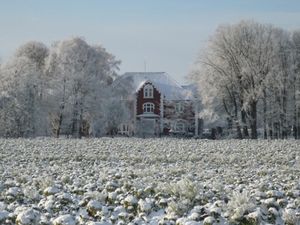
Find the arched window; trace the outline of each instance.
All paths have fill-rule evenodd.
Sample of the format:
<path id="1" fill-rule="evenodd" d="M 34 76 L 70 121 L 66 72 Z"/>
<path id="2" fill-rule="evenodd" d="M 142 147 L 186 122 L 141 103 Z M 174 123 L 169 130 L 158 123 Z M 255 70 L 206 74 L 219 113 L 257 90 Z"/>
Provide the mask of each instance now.
<path id="1" fill-rule="evenodd" d="M 149 84 L 147 84 L 145 85 L 143 91 L 144 89 L 144 98 L 153 98 L 153 86 Z"/>
<path id="2" fill-rule="evenodd" d="M 148 103 L 144 103 L 143 106 L 143 112 L 146 113 L 154 113 L 154 109 L 155 107 L 153 103 L 152 103 L 146 102 Z"/>

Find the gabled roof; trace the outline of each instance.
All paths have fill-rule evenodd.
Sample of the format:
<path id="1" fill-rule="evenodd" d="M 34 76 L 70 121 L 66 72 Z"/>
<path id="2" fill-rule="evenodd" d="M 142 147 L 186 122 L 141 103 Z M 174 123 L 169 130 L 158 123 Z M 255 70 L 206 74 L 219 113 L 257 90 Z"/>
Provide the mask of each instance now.
<path id="1" fill-rule="evenodd" d="M 124 81 L 128 82 L 129 80 L 131 83 L 133 92 L 131 93 L 135 93 L 147 82 L 151 82 L 154 86 L 160 93 L 164 95 L 165 99 L 170 100 L 192 100 L 193 98 L 193 94 L 191 90 L 184 88 L 180 85 L 174 80 L 168 74 L 164 72 L 127 72 L 115 80 L 116 83 L 121 83 Z"/>

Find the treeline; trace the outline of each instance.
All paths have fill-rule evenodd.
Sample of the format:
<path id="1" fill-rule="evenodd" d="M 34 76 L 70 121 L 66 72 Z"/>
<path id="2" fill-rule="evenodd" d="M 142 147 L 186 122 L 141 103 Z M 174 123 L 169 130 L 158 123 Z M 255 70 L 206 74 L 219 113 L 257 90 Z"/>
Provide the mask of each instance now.
<path id="1" fill-rule="evenodd" d="M 80 38 L 74 38 L 53 43 L 49 49 L 43 43 L 35 42 L 30 42 L 20 47 L 9 61 L 1 65 L 0 76 L 0 137 L 20 137 L 53 136 L 58 137 L 62 134 L 78 138 L 84 135 L 99 136 L 108 133 L 115 132 L 119 123 L 127 114 L 126 108 L 120 99 L 120 94 L 126 92 L 126 89 L 112 87 L 112 83 L 116 75 L 120 62 L 115 57 L 100 46 L 91 46 Z"/>
<path id="2" fill-rule="evenodd" d="M 261 131 L 261 135 L 265 138 L 285 138 L 289 137 L 300 138 L 300 31 L 290 32 L 280 28 L 267 24 L 262 24 L 251 21 L 242 21 L 237 24 L 220 26 L 216 31 L 209 41 L 206 48 L 199 57 L 191 74 L 191 78 L 199 85 L 200 93 L 203 106 L 202 116 L 208 120 L 213 124 L 223 123 L 233 132 L 235 137 L 240 138 L 246 138 L 250 137 L 256 139 Z"/>

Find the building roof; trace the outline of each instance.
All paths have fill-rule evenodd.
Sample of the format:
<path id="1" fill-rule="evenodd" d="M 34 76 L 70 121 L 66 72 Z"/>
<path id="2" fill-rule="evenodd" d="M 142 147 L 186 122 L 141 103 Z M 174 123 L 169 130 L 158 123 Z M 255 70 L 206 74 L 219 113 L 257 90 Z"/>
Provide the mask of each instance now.
<path id="1" fill-rule="evenodd" d="M 126 72 L 126 73 L 116 79 L 115 81 L 117 85 L 121 83 L 124 81 L 128 82 L 129 80 L 132 86 L 133 93 L 135 93 L 147 82 L 151 82 L 154 86 L 160 93 L 164 95 L 165 99 L 170 100 L 192 100 L 194 95 L 193 90 L 191 89 L 185 88 L 180 85 L 165 72 Z"/>

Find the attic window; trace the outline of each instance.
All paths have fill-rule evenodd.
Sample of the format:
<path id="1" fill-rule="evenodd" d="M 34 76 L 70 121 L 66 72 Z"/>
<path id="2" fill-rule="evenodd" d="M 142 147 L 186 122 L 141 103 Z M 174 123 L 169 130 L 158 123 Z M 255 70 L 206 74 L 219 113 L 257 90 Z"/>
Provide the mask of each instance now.
<path id="1" fill-rule="evenodd" d="M 143 92 L 144 90 L 144 98 L 153 98 L 153 86 L 149 84 L 146 84 L 144 87 Z"/>
<path id="2" fill-rule="evenodd" d="M 143 106 L 143 112 L 146 113 L 154 113 L 154 107 L 155 107 L 153 103 L 151 103 L 147 102 L 149 103 L 144 103 Z"/>

